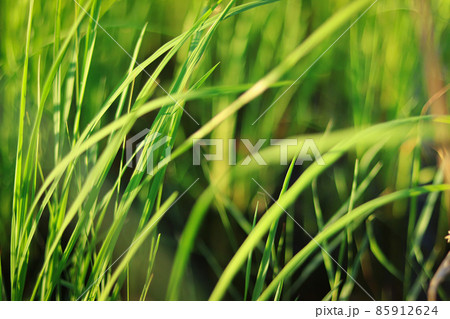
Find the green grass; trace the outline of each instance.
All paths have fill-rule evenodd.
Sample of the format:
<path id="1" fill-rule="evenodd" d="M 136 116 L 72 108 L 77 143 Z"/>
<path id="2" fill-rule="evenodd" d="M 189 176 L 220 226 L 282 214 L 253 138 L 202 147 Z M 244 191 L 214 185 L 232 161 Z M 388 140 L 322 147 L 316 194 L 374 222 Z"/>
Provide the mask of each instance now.
<path id="1" fill-rule="evenodd" d="M 420 46 L 422 15 L 411 1 L 295 1 L 123 1 L 24 1 L 0 3 L 0 122 L 1 185 L 0 192 L 0 300 L 294 300 L 425 299 L 429 281 L 446 253 L 444 237 L 447 233 L 449 181 L 440 155 L 448 143 L 449 115 L 435 112 L 434 103 L 448 104 L 443 78 L 437 92 L 428 71 L 430 54 L 436 54 L 436 66 L 444 76 L 449 66 L 448 18 L 450 7 L 445 1 L 434 1 L 429 8 L 434 35 L 431 49 Z M 265 144 L 260 152 L 268 166 L 239 165 L 247 155 L 241 142 L 237 147 L 238 165 L 228 165 L 229 146 L 225 147 L 225 160 L 192 165 L 193 140 L 205 138 L 238 139 L 296 139 L 299 144 L 288 148 L 288 165 L 280 165 L 280 146 Z M 146 127 L 150 130 L 135 169 L 126 166 L 138 157 L 135 149 L 132 159 L 126 158 L 125 141 Z M 311 162 L 293 165 L 306 138 L 314 139 L 326 165 Z M 151 137 L 151 133 L 168 137 L 169 158 Z M 201 147 L 204 152 L 215 152 L 212 147 Z M 449 298 L 441 288 L 440 299 Z M 152 154 L 151 168 L 146 159 Z"/>

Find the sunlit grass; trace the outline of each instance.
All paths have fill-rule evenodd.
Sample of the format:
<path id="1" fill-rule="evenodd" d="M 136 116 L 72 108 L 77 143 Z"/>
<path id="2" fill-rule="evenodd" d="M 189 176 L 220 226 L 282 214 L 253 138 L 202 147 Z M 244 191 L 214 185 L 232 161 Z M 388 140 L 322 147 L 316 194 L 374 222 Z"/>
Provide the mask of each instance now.
<path id="1" fill-rule="evenodd" d="M 0 224 L 0 299 L 20 300 L 235 299 L 241 300 L 352 299 L 424 299 L 429 282 L 446 251 L 443 237 L 449 228 L 444 197 L 450 190 L 439 154 L 448 141 L 449 117 L 423 108 L 430 99 L 429 81 L 422 71 L 425 55 L 416 34 L 416 8 L 408 1 L 328 1 L 326 5 L 308 1 L 210 1 L 137 3 L 130 1 L 23 1 L 1 3 L 0 74 L 2 180 Z M 238 165 L 230 167 L 226 160 L 192 165 L 193 140 L 208 137 L 226 139 L 295 139 L 301 143 L 309 137 L 315 141 L 326 164 L 309 163 L 294 165 L 300 149 L 288 147 L 289 165 L 279 165 L 280 147 L 265 145 L 260 152 L 268 166 L 239 164 L 247 154 L 238 147 Z M 135 170 L 126 165 L 138 158 L 136 149 L 131 160 L 125 156 L 125 140 L 145 128 L 168 138 L 171 157 L 158 148 L 151 169 L 147 161 L 155 141 L 147 137 Z M 437 52 L 448 53 L 445 18 L 450 10 L 445 1 L 437 1 L 431 6 Z M 311 281 L 319 282 L 311 291 Z"/>

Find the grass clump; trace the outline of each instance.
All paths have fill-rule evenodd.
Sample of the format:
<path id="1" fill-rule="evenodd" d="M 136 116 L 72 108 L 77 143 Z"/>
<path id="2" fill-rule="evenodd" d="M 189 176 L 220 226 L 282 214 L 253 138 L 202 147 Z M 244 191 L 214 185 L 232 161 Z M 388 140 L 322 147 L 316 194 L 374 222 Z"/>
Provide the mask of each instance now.
<path id="1" fill-rule="evenodd" d="M 402 0 L 392 2 L 360 0 L 319 4 L 309 1 L 187 1 L 143 2 L 96 0 L 74 2 L 30 0 L 1 4 L 0 49 L 1 151 L 0 278 L 0 300 L 117 300 L 192 299 L 279 300 L 424 299 L 430 281 L 446 251 L 443 237 L 448 229 L 449 178 L 446 170 L 449 116 L 445 108 L 433 108 L 436 102 L 447 106 L 445 79 L 436 84 L 435 74 L 445 75 L 447 50 L 445 17 L 450 9 L 443 0 L 427 6 L 428 14 L 416 18 L 416 5 Z M 237 145 L 237 166 L 227 163 L 232 149 L 225 147 L 225 159 L 192 165 L 193 141 L 204 138 L 228 140 L 288 139 L 299 144 L 287 147 L 286 165 L 280 163 L 280 146 L 264 144 L 259 153 L 268 165 L 242 164 L 247 155 L 242 144 Z M 295 165 L 302 143 L 309 138 L 316 142 L 325 165 L 314 162 Z M 430 21 L 435 40 L 425 50 L 421 41 L 420 19 Z M 147 128 L 148 133 L 139 147 L 127 154 L 127 141 Z M 433 67 L 440 72 L 428 73 L 423 66 Z M 205 153 L 214 153 L 213 147 L 201 147 Z M 444 289 L 438 289 L 439 298 L 447 298 Z M 417 39 L 403 35 L 417 33 Z"/>

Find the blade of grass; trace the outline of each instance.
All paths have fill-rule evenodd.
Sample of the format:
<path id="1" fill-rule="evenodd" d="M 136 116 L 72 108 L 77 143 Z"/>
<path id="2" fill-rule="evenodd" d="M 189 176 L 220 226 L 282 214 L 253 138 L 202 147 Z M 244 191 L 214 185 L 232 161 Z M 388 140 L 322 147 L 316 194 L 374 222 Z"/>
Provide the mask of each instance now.
<path id="1" fill-rule="evenodd" d="M 109 294 L 115 282 L 119 276 L 125 268 L 129 263 L 137 251 L 154 229 L 158 223 L 167 211 L 175 201 L 177 197 L 177 193 L 174 193 L 162 204 L 160 209 L 155 213 L 146 226 L 142 232 L 138 235 L 136 240 L 132 244 L 124 253 L 125 255 L 120 263 L 115 270 L 108 283 L 104 288 L 101 295 L 100 294 L 99 300 L 105 300 Z"/>
<path id="2" fill-rule="evenodd" d="M 161 234 L 158 234 L 156 238 L 152 238 L 152 243 L 150 252 L 149 257 L 149 262 L 147 274 L 144 287 L 141 294 L 140 299 L 142 301 L 146 300 L 146 298 L 153 276 L 153 268 L 156 256 L 159 246 L 160 238 Z M 160 209 L 158 206 L 158 210 Z"/>
<path id="3" fill-rule="evenodd" d="M 229 283 L 240 268 L 248 253 L 256 244 L 270 227 L 273 221 L 285 212 L 278 206 L 278 204 L 282 207 L 289 207 L 293 202 L 313 180 L 336 161 L 350 148 L 362 140 L 368 140 L 372 136 L 377 136 L 377 138 L 383 138 L 388 131 L 398 125 L 402 126 L 402 124 L 418 122 L 418 118 L 403 120 L 398 120 L 387 123 L 378 124 L 366 129 L 344 141 L 340 142 L 322 157 L 326 165 L 319 165 L 316 163 L 311 164 L 283 196 L 279 199 L 278 203 L 274 204 L 259 221 L 254 230 L 247 238 L 228 265 L 210 297 L 211 300 L 220 299 L 223 295 Z"/>
<path id="4" fill-rule="evenodd" d="M 259 269 L 257 274 L 256 281 L 252 296 L 252 300 L 256 300 L 261 294 L 266 277 L 269 266 L 270 256 L 271 251 L 274 247 L 275 236 L 278 226 L 279 218 L 274 221 L 270 228 L 269 233 L 265 246 Z M 279 197 L 280 197 L 287 191 L 297 157 L 294 157 L 291 162 L 288 170 L 286 174 L 284 179 L 283 184 Z"/>
<path id="5" fill-rule="evenodd" d="M 324 240 L 341 231 L 351 222 L 354 226 L 366 218 L 377 208 L 399 199 L 412 197 L 433 192 L 442 192 L 450 189 L 450 185 L 443 184 L 445 185 L 433 185 L 398 191 L 375 199 L 365 203 L 358 207 L 348 214 L 342 217 L 319 234 L 311 241 L 298 253 L 294 257 L 280 272 L 278 276 L 270 284 L 262 294 L 259 300 L 265 300 L 270 297 L 275 290 L 279 282 L 286 277 L 291 275 L 304 261 L 311 252 L 319 248 L 318 244 L 319 244 Z"/>
<path id="6" fill-rule="evenodd" d="M 252 254 L 253 252 L 251 251 L 248 256 L 246 270 L 245 275 L 245 279 L 244 296 L 243 300 L 246 302 L 249 289 L 251 275 L 252 265 Z M 256 222 L 259 203 L 258 201 L 255 208 L 255 211 L 252 224 L 252 230 L 254 229 Z"/>
<path id="7" fill-rule="evenodd" d="M 369 246 L 371 251 L 379 262 L 394 276 L 398 279 L 402 281 L 402 275 L 398 269 L 392 264 L 383 252 L 378 243 L 375 236 L 372 224 L 374 217 L 370 216 L 366 221 L 366 227 L 369 240 Z"/>
<path id="8" fill-rule="evenodd" d="M 18 282 L 16 270 L 16 257 L 19 252 L 17 250 L 17 242 L 20 235 L 20 229 L 22 226 L 23 214 L 22 201 L 24 200 L 23 196 L 22 175 L 24 127 L 26 101 L 27 95 L 27 85 L 30 43 L 31 41 L 31 32 L 33 12 L 34 0 L 30 0 L 29 8 L 24 63 L 20 101 L 18 136 L 14 182 L 14 189 L 11 227 L 10 262 L 11 294 L 11 300 L 18 300 L 21 298 L 23 290 L 23 283 Z"/>

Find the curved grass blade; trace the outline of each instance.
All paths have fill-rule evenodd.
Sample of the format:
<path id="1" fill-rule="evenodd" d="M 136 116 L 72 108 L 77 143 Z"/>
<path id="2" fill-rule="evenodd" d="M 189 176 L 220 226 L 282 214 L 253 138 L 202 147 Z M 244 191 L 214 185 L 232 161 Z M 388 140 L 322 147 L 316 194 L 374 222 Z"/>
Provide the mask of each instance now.
<path id="1" fill-rule="evenodd" d="M 289 189 L 266 213 L 257 224 L 254 230 L 247 238 L 229 263 L 223 274 L 210 297 L 211 300 L 220 299 L 226 291 L 226 288 L 242 265 L 248 253 L 261 239 L 274 221 L 285 212 L 280 207 L 289 207 L 301 193 L 305 190 L 308 185 L 328 167 L 338 160 L 343 154 L 360 141 L 369 140 L 376 135 L 378 140 L 391 135 L 389 132 L 397 127 L 401 127 L 407 123 L 411 124 L 419 122 L 423 118 L 412 118 L 405 120 L 398 120 L 386 123 L 375 125 L 343 141 L 334 147 L 322 157 L 325 163 L 323 166 L 314 163 L 308 167 L 305 171 Z"/>
<path id="2" fill-rule="evenodd" d="M 346 226 L 351 223 L 353 228 L 360 223 L 376 209 L 379 207 L 400 199 L 412 197 L 416 197 L 420 195 L 435 192 L 440 192 L 450 190 L 450 185 L 445 184 L 441 185 L 433 185 L 398 191 L 372 200 L 363 204 L 339 219 L 316 236 L 298 253 L 294 257 L 280 272 L 278 276 L 273 280 L 262 294 L 259 300 L 265 300 L 272 295 L 280 281 L 286 277 L 292 275 L 294 271 L 300 267 L 301 265 L 312 252 L 319 248 L 320 243 L 345 229 Z"/>

